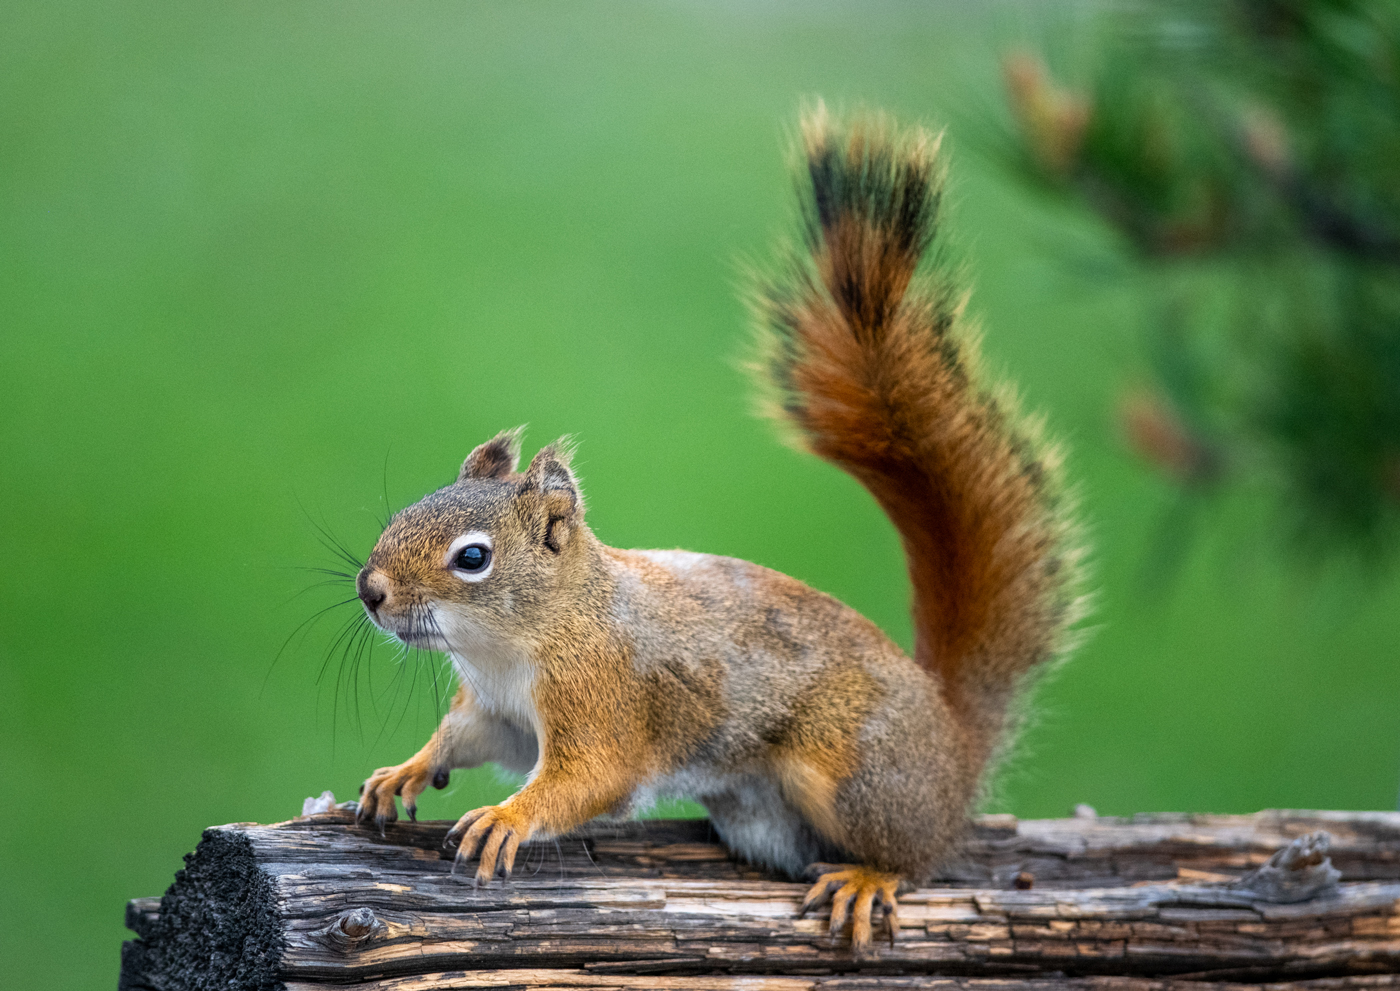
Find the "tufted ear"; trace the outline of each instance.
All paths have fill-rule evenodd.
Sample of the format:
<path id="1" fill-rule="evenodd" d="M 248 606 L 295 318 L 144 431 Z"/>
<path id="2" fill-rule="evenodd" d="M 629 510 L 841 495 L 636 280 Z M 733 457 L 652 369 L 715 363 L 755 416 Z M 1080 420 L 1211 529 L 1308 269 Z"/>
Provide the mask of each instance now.
<path id="1" fill-rule="evenodd" d="M 532 460 L 522 482 L 522 495 L 529 493 L 537 494 L 541 509 L 538 520 L 538 539 L 552 552 L 559 553 L 583 519 L 584 507 L 581 490 L 570 466 L 573 450 L 565 437 L 541 449 Z"/>
<path id="2" fill-rule="evenodd" d="M 524 430 L 522 426 L 501 432 L 491 440 L 476 447 L 464 462 L 458 480 L 477 479 L 500 479 L 516 471 L 519 462 L 521 436 Z"/>

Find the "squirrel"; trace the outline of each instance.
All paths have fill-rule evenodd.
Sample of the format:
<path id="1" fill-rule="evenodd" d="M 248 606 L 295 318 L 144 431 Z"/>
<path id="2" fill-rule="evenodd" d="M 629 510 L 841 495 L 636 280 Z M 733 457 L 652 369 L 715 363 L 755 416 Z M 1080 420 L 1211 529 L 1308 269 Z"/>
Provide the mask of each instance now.
<path id="1" fill-rule="evenodd" d="M 393 516 L 356 579 L 358 595 L 372 622 L 407 645 L 448 653 L 461 684 L 430 742 L 404 764 L 377 769 L 361 788 L 360 822 L 395 820 L 397 794 L 411 818 L 427 784 L 445 788 L 450 771 L 492 761 L 528 777 L 505 802 L 464 814 L 444 841 L 462 864 L 477 856 L 475 884 L 511 874 L 521 842 L 557 836 L 599 815 L 625 815 L 667 795 L 700 802 L 731 853 L 813 883 L 798 914 L 831 903 L 830 932 L 836 937 L 850 918 L 854 953 L 865 953 L 881 920 L 894 940 L 897 896 L 928 877 L 955 849 L 989 763 L 1000 753 L 1027 677 L 1064 652 L 1077 611 L 1075 526 L 1058 482 L 1059 457 L 1034 424 L 1018 419 L 1010 393 L 980 385 L 962 294 L 946 275 L 920 266 L 935 240 L 943 179 L 936 136 L 868 116 L 842 125 L 819 106 L 801 121 L 806 193 L 801 247 L 754 294 L 771 410 L 809 451 L 849 472 L 871 493 L 899 532 L 908 563 L 915 641 L 912 659 L 857 611 L 791 577 L 742 560 L 676 550 L 622 550 L 603 545 L 590 529 L 567 442 L 548 444 L 519 472 L 521 429 L 506 431 L 470 451 L 456 481 Z"/>

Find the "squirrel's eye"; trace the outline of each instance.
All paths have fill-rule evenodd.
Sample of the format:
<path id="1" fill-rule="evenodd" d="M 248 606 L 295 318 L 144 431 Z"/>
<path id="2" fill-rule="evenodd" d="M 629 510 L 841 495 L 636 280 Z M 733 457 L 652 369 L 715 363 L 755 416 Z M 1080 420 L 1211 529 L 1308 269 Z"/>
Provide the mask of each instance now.
<path id="1" fill-rule="evenodd" d="M 471 544 L 460 550 L 453 562 L 453 566 L 458 569 L 469 572 L 481 571 L 490 561 L 490 548 L 480 544 Z"/>

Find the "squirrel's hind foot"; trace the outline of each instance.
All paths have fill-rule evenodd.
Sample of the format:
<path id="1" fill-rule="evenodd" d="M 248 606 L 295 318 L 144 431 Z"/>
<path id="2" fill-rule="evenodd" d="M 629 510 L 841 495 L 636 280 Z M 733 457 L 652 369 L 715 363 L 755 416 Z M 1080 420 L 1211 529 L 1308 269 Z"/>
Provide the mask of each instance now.
<path id="1" fill-rule="evenodd" d="M 839 865 L 816 863 L 807 868 L 807 876 L 815 880 L 798 911 L 799 917 L 831 901 L 830 932 L 835 937 L 844 926 L 849 916 L 852 920 L 852 952 L 858 956 L 869 949 L 873 928 L 873 914 L 878 909 L 882 911 L 891 947 L 893 947 L 897 926 L 897 895 L 912 890 L 913 885 L 897 874 L 882 872 L 860 865 Z"/>

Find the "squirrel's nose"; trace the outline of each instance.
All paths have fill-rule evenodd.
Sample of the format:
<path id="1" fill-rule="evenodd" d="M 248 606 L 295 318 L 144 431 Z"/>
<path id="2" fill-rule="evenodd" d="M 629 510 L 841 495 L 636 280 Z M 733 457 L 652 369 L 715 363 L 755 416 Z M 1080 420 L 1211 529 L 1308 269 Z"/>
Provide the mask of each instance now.
<path id="1" fill-rule="evenodd" d="M 358 574 L 356 582 L 358 595 L 367 609 L 374 613 L 386 600 L 388 596 L 384 575 L 367 567 Z"/>

